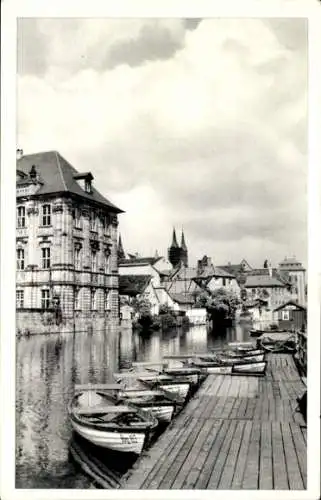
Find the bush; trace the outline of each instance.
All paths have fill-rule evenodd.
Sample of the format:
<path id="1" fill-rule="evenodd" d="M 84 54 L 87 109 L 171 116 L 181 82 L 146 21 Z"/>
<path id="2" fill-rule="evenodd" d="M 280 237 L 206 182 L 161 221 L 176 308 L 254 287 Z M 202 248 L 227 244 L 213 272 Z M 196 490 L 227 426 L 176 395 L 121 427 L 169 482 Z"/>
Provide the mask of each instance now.
<path id="1" fill-rule="evenodd" d="M 171 314 L 166 314 L 164 313 L 159 316 L 161 324 L 161 328 L 164 330 L 167 330 L 175 327 L 176 326 L 176 322 L 175 317 Z"/>

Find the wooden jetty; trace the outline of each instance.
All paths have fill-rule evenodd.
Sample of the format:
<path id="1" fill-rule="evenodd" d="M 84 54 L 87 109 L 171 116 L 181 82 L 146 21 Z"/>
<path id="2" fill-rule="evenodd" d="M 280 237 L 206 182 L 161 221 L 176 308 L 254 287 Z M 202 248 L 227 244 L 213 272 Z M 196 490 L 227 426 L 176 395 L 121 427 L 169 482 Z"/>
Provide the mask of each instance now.
<path id="1" fill-rule="evenodd" d="M 253 489 L 298 490 L 307 488 L 307 463 L 306 424 L 301 414 L 296 411 L 297 403 L 296 398 L 302 395 L 306 388 L 300 377 L 292 356 L 288 354 L 268 354 L 267 372 L 264 378 L 222 375 L 210 375 L 189 403 L 150 449 L 145 452 L 135 463 L 133 467 L 122 479 L 120 487 L 126 489 Z"/>

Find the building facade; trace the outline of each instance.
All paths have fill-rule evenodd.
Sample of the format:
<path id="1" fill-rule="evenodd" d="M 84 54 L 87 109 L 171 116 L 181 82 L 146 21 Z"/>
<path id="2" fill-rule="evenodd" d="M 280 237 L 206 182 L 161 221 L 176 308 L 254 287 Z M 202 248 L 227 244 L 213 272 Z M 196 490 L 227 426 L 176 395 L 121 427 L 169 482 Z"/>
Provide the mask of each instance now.
<path id="1" fill-rule="evenodd" d="M 291 298 L 303 307 L 306 306 L 306 282 L 305 269 L 302 264 L 294 258 L 289 258 L 285 257 L 283 261 L 279 263 L 278 270 L 280 276 L 283 276 L 289 280 L 291 284 Z"/>
<path id="2" fill-rule="evenodd" d="M 93 175 L 89 172 L 80 174 L 56 151 L 47 152 L 23 156 L 17 160 L 17 180 L 16 187 L 17 217 L 16 240 L 17 263 L 16 288 L 17 329 L 21 332 L 40 333 L 58 331 L 70 331 L 78 320 L 88 324 L 99 319 L 115 324 L 119 321 L 117 246 L 118 214 L 123 212 L 101 195 L 93 185 Z"/>

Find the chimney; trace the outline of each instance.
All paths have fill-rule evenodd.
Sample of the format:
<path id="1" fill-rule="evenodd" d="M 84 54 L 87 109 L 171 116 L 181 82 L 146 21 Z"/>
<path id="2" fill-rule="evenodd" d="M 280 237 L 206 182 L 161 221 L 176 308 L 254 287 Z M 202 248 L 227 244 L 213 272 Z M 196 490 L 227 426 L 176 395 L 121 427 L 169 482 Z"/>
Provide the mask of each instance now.
<path id="1" fill-rule="evenodd" d="M 23 150 L 21 149 L 17 149 L 16 152 L 16 158 L 17 160 L 21 159 L 21 158 L 23 155 Z"/>

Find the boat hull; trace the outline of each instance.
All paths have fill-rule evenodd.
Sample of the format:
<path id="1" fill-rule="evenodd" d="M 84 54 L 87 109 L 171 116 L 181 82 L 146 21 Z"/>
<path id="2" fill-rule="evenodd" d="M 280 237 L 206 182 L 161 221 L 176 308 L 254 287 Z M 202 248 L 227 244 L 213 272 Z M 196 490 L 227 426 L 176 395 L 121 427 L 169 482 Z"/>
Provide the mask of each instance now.
<path id="1" fill-rule="evenodd" d="M 266 367 L 266 363 L 264 360 L 263 362 L 251 363 L 238 365 L 234 365 L 232 368 L 232 373 L 243 373 L 260 374 L 264 374 L 265 372 Z"/>
<path id="2" fill-rule="evenodd" d="M 110 430 L 103 431 L 74 422 L 76 421 L 71 420 L 72 427 L 78 434 L 95 445 L 110 449 L 116 451 L 130 453 L 141 454 L 144 444 L 146 436 L 146 432 L 135 432 L 108 431 Z"/>
<path id="3" fill-rule="evenodd" d="M 144 411 L 149 411 L 154 417 L 158 419 L 159 422 L 166 423 L 170 422 L 172 420 L 174 412 L 174 406 L 172 405 L 162 405 L 158 406 L 154 405 L 156 406 L 145 407 L 141 406 Z"/>
<path id="4" fill-rule="evenodd" d="M 225 364 L 238 364 L 253 363 L 260 362 L 264 361 L 265 356 L 264 352 L 263 354 L 259 354 L 251 356 L 242 356 L 238 358 L 233 357 L 231 358 L 221 358 L 221 362 Z"/>
<path id="5" fill-rule="evenodd" d="M 160 386 L 161 389 L 168 391 L 175 394 L 179 395 L 179 397 L 185 400 L 188 394 L 190 388 L 190 384 L 188 383 L 175 383 L 175 382 L 171 384 L 165 384 L 161 383 Z"/>

